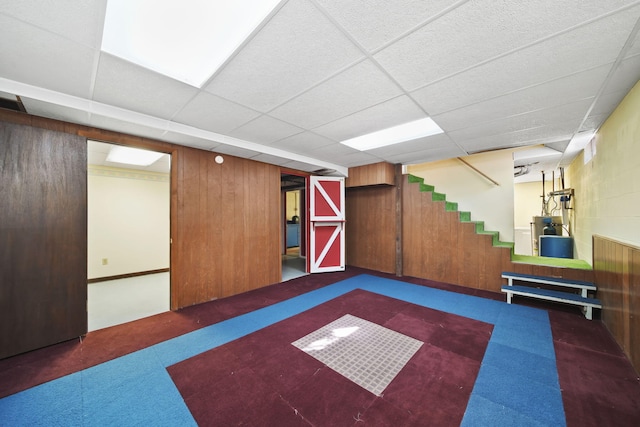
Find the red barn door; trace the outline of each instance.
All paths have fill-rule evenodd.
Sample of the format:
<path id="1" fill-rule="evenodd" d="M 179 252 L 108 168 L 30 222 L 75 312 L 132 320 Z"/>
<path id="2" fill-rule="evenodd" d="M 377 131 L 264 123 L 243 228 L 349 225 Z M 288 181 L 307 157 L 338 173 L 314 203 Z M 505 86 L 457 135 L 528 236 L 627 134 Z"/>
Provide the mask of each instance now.
<path id="1" fill-rule="evenodd" d="M 309 260 L 309 273 L 340 271 L 345 271 L 345 238 L 344 234 L 345 226 L 345 196 L 344 177 L 330 177 L 310 176 L 310 182 L 309 201 L 310 213 L 309 217 L 310 225 L 309 229 L 310 235 L 309 243 L 310 247 L 308 260 Z"/>

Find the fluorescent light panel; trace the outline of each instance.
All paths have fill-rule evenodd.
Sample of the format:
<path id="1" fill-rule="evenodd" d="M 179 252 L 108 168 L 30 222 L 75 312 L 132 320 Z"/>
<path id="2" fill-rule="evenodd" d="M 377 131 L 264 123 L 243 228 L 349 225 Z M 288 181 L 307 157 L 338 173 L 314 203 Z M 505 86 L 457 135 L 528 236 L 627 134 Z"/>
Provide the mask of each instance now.
<path id="1" fill-rule="evenodd" d="M 148 166 L 154 163 L 161 158 L 165 154 L 156 152 L 128 147 L 120 146 L 115 146 L 111 148 L 106 160 L 109 162 L 118 163 L 141 166 Z"/>
<path id="2" fill-rule="evenodd" d="M 341 143 L 350 147 L 363 151 L 413 140 L 442 133 L 444 131 L 430 118 L 425 118 L 392 127 L 343 141 Z"/>
<path id="3" fill-rule="evenodd" d="M 108 0 L 101 50 L 196 87 L 201 87 L 257 27 L 281 0 Z"/>

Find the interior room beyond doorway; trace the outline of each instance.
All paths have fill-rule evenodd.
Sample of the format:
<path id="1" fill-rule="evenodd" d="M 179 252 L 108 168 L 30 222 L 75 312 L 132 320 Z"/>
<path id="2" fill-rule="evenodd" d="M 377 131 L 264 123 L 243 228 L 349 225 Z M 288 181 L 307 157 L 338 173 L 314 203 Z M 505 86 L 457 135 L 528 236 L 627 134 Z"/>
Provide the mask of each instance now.
<path id="1" fill-rule="evenodd" d="M 95 141 L 88 141 L 88 172 L 87 176 L 88 206 L 88 261 L 88 327 L 90 331 L 138 319 L 170 310 L 170 223 L 170 167 L 171 155 L 139 150 L 131 154 L 155 154 L 155 159 L 146 160 L 146 165 L 140 160 L 137 165 L 124 162 L 136 162 L 136 159 L 114 158 L 115 152 L 126 147 Z"/>
<path id="2" fill-rule="evenodd" d="M 298 277 L 306 275 L 305 233 L 304 210 L 304 201 L 306 185 L 306 178 L 302 176 L 287 174 L 282 173 L 281 176 L 281 186 L 283 205 L 283 210 L 282 263 L 282 282 Z"/>

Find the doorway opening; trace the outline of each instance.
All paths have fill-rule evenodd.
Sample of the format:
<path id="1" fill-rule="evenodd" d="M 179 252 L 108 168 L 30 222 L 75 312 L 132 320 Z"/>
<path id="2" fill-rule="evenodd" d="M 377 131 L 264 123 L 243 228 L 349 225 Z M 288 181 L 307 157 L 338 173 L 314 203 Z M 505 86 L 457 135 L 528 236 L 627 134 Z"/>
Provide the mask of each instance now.
<path id="1" fill-rule="evenodd" d="M 116 149 L 129 148 L 108 143 L 88 140 L 87 188 L 88 198 L 88 260 L 88 298 L 87 304 L 88 332 L 162 313 L 170 310 L 170 180 L 171 154 L 155 153 L 156 160 L 147 165 L 133 165 L 111 157 Z"/>
<path id="2" fill-rule="evenodd" d="M 290 173 L 281 172 L 281 188 L 282 212 L 281 219 L 283 224 L 282 231 L 282 282 L 303 276 L 308 274 L 306 266 L 306 243 L 307 239 L 306 220 L 306 195 L 307 177 Z"/>

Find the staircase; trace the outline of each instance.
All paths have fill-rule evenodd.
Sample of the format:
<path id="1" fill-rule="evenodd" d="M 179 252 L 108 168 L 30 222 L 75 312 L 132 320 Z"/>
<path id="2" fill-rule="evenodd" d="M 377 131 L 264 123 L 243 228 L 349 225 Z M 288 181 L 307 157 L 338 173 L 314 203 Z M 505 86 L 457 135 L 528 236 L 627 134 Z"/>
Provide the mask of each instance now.
<path id="1" fill-rule="evenodd" d="M 408 183 L 418 183 L 421 192 L 431 192 L 431 201 L 443 201 L 446 212 L 459 212 L 459 219 L 461 223 L 470 223 L 475 225 L 475 234 L 492 236 L 492 245 L 498 247 L 509 248 L 513 250 L 514 246 L 514 242 L 505 242 L 499 240 L 499 232 L 493 231 L 485 230 L 484 225 L 484 221 L 471 221 L 471 213 L 466 211 L 458 211 L 458 203 L 447 201 L 445 194 L 436 192 L 435 187 L 424 183 L 424 179 L 412 175 L 408 175 Z"/>
<path id="2" fill-rule="evenodd" d="M 472 221 L 470 212 L 458 211 L 458 204 L 446 200 L 446 194 L 437 192 L 433 186 L 425 184 L 423 179 L 412 175 L 408 175 L 407 184 L 403 186 L 403 275 L 423 278 L 498 292 L 502 292 L 501 285 L 505 282 L 501 274 L 506 271 L 524 274 L 587 281 L 593 281 L 593 272 L 588 264 L 578 260 L 568 260 L 568 265 L 555 265 L 539 257 L 524 258 L 513 254 L 514 243 L 501 241 L 498 232 L 486 230 L 484 221 Z"/>

